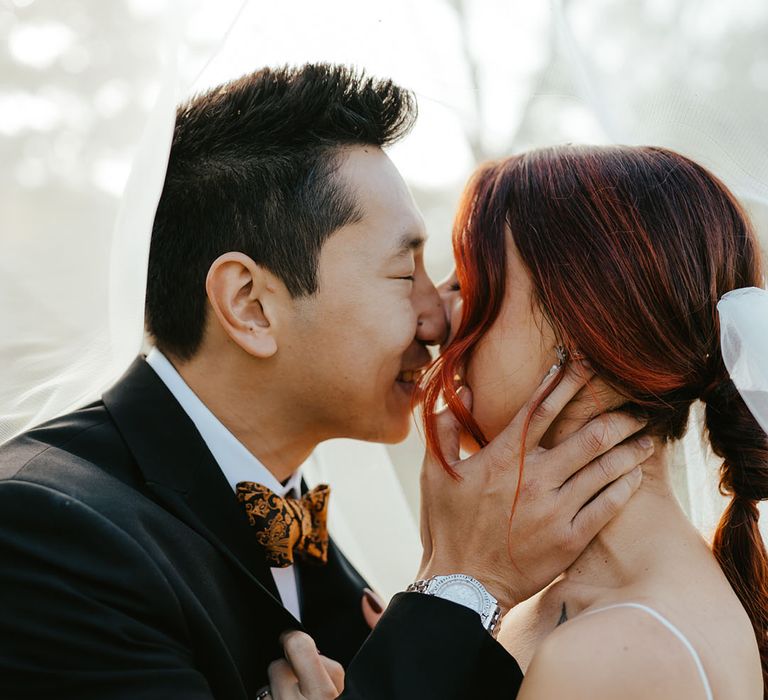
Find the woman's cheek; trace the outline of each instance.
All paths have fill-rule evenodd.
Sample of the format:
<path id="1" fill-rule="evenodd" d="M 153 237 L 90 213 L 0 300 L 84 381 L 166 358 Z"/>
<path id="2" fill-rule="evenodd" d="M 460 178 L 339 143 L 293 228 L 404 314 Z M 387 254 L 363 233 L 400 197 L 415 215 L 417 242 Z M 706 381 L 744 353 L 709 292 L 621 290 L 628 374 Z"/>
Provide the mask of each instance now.
<path id="1" fill-rule="evenodd" d="M 444 298 L 444 306 L 446 319 L 448 323 L 448 336 L 445 345 L 450 345 L 456 334 L 462 319 L 463 311 L 463 301 L 457 293 Z"/>
<path id="2" fill-rule="evenodd" d="M 449 321 L 451 329 L 454 333 L 457 330 L 461 322 L 463 314 L 463 301 L 460 296 L 457 295 L 457 300 L 453 303 L 450 314 Z"/>
<path id="3" fill-rule="evenodd" d="M 538 386 L 543 376 L 538 369 L 542 359 L 529 352 L 527 347 L 520 347 L 508 341 L 496 344 L 490 333 L 479 345 L 467 366 L 466 381 L 472 391 L 473 399 L 473 415 L 486 438 L 490 441 L 505 428 L 527 402 Z"/>
<path id="4" fill-rule="evenodd" d="M 503 398 L 507 388 L 501 380 L 497 364 L 490 361 L 488 344 L 484 338 L 473 354 L 467 366 L 466 375 L 466 383 L 472 391 L 473 402 L 472 413 L 485 437 L 490 440 L 499 432 L 498 425 L 503 419 Z"/>

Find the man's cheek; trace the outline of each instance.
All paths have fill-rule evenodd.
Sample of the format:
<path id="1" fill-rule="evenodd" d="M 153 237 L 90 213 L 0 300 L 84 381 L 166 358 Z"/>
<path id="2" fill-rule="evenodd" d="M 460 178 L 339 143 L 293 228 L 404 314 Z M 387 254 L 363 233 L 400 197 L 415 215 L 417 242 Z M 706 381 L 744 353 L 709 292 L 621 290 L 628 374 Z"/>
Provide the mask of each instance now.
<path id="1" fill-rule="evenodd" d="M 417 324 L 415 317 L 411 318 L 396 318 L 383 316 L 370 339 L 375 337 L 379 339 L 379 345 L 382 349 L 386 348 L 388 353 L 393 354 L 403 354 L 411 344 L 416 336 Z"/>

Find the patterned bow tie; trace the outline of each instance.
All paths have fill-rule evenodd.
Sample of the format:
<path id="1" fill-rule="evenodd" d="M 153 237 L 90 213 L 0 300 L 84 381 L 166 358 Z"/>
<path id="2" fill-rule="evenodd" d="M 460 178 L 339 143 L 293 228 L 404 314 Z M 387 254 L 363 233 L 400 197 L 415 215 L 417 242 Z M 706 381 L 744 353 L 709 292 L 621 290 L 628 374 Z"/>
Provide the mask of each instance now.
<path id="1" fill-rule="evenodd" d="M 307 493 L 300 499 L 279 496 L 263 485 L 252 482 L 239 482 L 236 487 L 237 498 L 244 506 L 251 526 L 255 528 L 258 542 L 265 548 L 269 565 L 273 567 L 286 567 L 294 564 L 294 555 L 299 555 L 304 559 L 323 564 L 327 563 L 328 549 L 327 512 L 330 489 L 329 485 L 319 485 Z"/>

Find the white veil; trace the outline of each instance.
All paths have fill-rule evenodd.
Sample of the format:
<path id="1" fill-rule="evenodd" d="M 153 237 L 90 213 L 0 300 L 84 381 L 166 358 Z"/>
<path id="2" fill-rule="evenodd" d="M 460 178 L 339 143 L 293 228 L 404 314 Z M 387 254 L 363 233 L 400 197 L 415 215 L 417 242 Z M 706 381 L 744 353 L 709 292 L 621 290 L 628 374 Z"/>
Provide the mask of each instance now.
<path id="1" fill-rule="evenodd" d="M 438 278 L 450 269 L 450 223 L 458 193 L 477 161 L 526 148 L 566 141 L 664 144 L 700 161 L 725 180 L 752 212 L 764 241 L 768 230 L 768 5 L 762 0 L 631 0 L 564 0 L 550 4 L 513 0 L 398 0 L 385 4 L 347 0 L 215 3 L 148 0 L 71 0 L 67 4 L 6 0 L 0 3 L 0 28 L 8 50 L 0 62 L 4 80 L 0 91 L 0 145 L 4 161 L 2 248 L 0 265 L 0 442 L 29 426 L 94 398 L 118 377 L 141 347 L 144 285 L 150 227 L 163 178 L 175 102 L 182 96 L 267 64 L 321 60 L 354 63 L 413 88 L 419 96 L 421 118 L 413 134 L 390 153 L 410 183 L 431 230 L 427 264 Z M 388 595 L 410 582 L 418 562 L 418 473 L 422 446 L 416 433 L 405 444 L 393 447 L 337 441 L 321 445 L 305 470 L 309 479 L 334 483 L 331 521 L 337 540 L 376 587 Z M 697 526 L 710 531 L 723 508 L 716 491 L 716 463 L 710 460 L 695 423 L 677 452 L 680 497 Z"/>

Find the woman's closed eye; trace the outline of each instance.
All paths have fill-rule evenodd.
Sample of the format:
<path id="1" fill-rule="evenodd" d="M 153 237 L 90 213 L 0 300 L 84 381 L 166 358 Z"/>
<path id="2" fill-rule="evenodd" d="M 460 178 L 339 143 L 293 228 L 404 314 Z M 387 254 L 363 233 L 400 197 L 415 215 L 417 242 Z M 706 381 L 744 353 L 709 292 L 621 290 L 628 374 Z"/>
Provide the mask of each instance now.
<path id="1" fill-rule="evenodd" d="M 456 274 L 454 271 L 438 285 L 438 290 L 444 294 L 453 294 L 461 291 L 461 287 Z"/>

